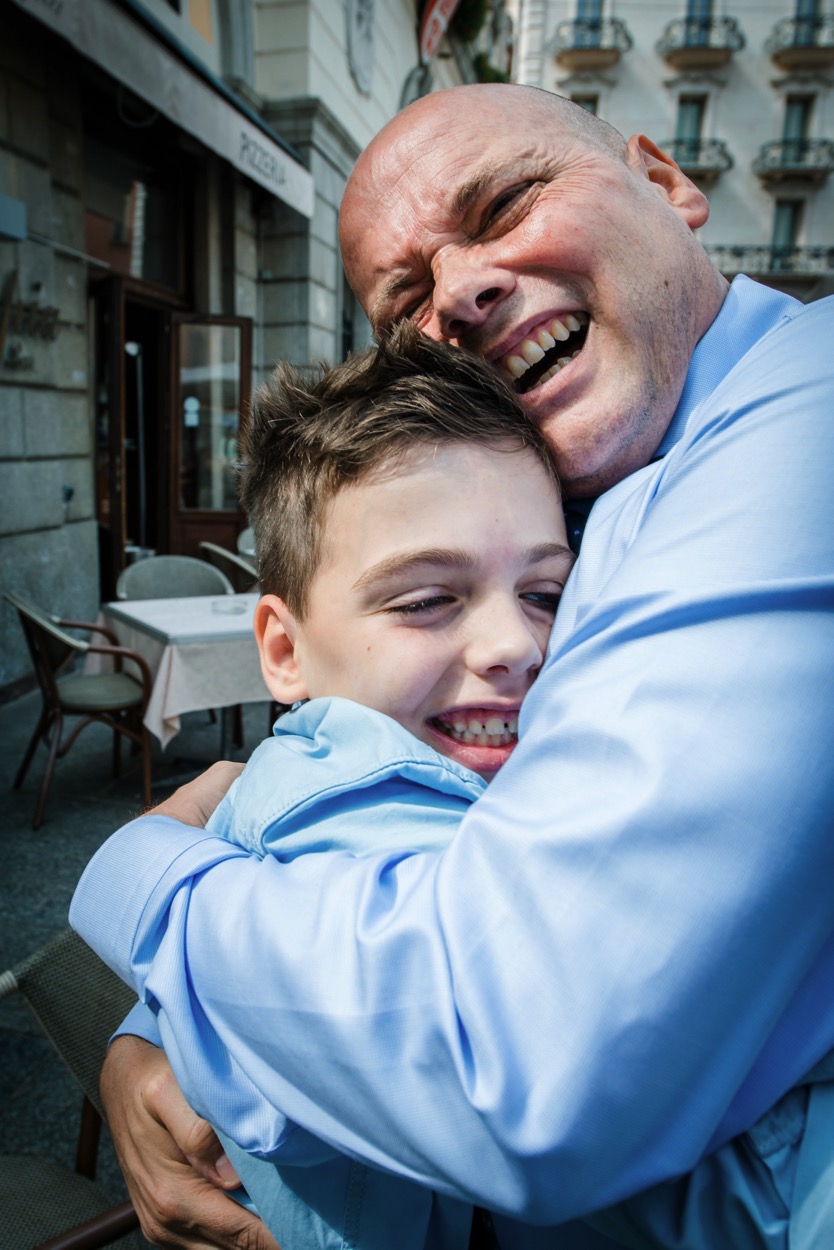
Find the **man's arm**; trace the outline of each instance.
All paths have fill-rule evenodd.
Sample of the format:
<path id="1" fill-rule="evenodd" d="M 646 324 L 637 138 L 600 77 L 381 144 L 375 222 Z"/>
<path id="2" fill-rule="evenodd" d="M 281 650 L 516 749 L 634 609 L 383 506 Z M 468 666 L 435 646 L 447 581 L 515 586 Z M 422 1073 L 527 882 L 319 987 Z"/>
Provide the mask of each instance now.
<path id="1" fill-rule="evenodd" d="M 143 1038 L 126 1033 L 112 1041 L 102 1069 L 100 1091 L 116 1153 L 145 1237 L 153 1244 L 169 1250 L 215 1248 L 226 1250 L 277 1250 L 277 1243 L 259 1219 L 222 1192 L 236 1189 L 240 1183 L 210 1125 L 196 1115 L 186 1103 L 163 1051 Z M 193 826 L 202 827 L 243 765 L 223 760 L 203 774 L 196 785 L 184 786 L 156 809 Z"/>
<path id="2" fill-rule="evenodd" d="M 525 706 L 521 746 L 441 856 L 307 856 L 289 865 L 243 858 L 234 849 L 157 818 L 123 832 L 100 851 L 77 897 L 74 918 L 100 954 L 164 1009 L 186 975 L 190 998 L 176 1025 L 183 1047 L 195 1026 L 209 1031 L 272 1103 L 325 1140 L 444 1190 L 543 1222 L 560 1222 L 688 1169 L 711 1146 L 745 1128 L 834 1043 L 834 844 L 830 838 L 832 669 L 830 658 L 834 557 L 828 465 L 834 462 L 834 425 L 816 415 L 834 409 L 830 368 L 808 356 L 799 326 L 747 363 L 738 385 L 752 396 L 767 370 L 804 353 L 802 381 L 746 412 L 725 408 L 717 395 L 688 446 L 615 488 L 598 504 L 556 628 L 553 654 Z M 788 528 L 774 486 L 786 480 L 810 519 Z M 252 978 L 241 971 L 244 952 L 255 952 Z"/>

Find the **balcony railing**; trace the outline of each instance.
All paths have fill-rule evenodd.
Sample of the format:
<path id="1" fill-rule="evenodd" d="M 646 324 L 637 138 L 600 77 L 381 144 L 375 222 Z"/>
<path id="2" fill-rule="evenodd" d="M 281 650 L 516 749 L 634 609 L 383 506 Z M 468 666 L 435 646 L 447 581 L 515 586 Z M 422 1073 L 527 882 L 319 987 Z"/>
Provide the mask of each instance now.
<path id="1" fill-rule="evenodd" d="M 625 23 L 618 19 L 582 19 L 562 21 L 557 27 L 551 46 L 557 62 L 569 70 L 595 70 L 609 67 L 617 63 L 621 55 L 632 47 L 632 40 Z"/>
<path id="2" fill-rule="evenodd" d="M 733 160 L 724 141 L 719 139 L 695 140 L 677 138 L 666 141 L 661 146 L 677 163 L 686 175 L 707 181 L 715 180 L 719 175 L 733 168 Z"/>
<path id="3" fill-rule="evenodd" d="M 768 143 L 763 146 L 753 164 L 753 171 L 764 181 L 779 181 L 789 178 L 799 178 L 821 183 L 834 169 L 834 141 L 826 139 L 813 140 L 782 140 Z"/>
<path id="4" fill-rule="evenodd" d="M 713 245 L 706 248 L 714 264 L 727 276 L 743 273 L 754 275 L 777 274 L 787 274 L 797 277 L 813 277 L 834 274 L 834 246 L 813 246 L 797 247 Z"/>
<path id="5" fill-rule="evenodd" d="M 797 17 L 784 19 L 775 26 L 772 34 L 766 45 L 766 51 L 780 67 L 789 70 L 823 68 L 834 64 L 834 15 L 813 17 Z"/>
<path id="6" fill-rule="evenodd" d="M 735 19 L 728 17 L 705 17 L 701 18 L 678 18 L 668 24 L 656 47 L 657 53 L 675 68 L 683 70 L 712 68 L 726 63 L 734 53 L 739 51 L 745 46 L 745 39 Z"/>

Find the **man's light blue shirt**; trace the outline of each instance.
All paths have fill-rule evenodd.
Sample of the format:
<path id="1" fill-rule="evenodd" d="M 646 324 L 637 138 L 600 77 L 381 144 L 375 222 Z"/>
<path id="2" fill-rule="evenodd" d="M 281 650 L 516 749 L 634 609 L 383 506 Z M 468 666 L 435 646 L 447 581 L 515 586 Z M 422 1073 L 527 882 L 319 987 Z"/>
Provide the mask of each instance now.
<path id="1" fill-rule="evenodd" d="M 269 1101 L 325 1142 L 444 1192 L 546 1224 L 585 1214 L 692 1168 L 705 1153 L 748 1127 L 834 1046 L 834 843 L 832 832 L 834 681 L 832 610 L 834 606 L 834 300 L 806 306 L 747 280 L 736 280 L 716 321 L 696 350 L 679 407 L 657 461 L 618 484 L 596 503 L 555 626 L 545 666 L 523 708 L 520 745 L 446 850 L 353 857 L 348 851 L 301 856 L 289 864 L 251 856 L 221 840 L 159 817 L 133 822 L 102 847 L 80 884 L 70 919 L 86 939 L 137 990 L 187 981 L 191 1009 L 217 1041 L 216 1062 L 238 1064 Z M 245 955 L 259 956 L 247 977 Z"/>

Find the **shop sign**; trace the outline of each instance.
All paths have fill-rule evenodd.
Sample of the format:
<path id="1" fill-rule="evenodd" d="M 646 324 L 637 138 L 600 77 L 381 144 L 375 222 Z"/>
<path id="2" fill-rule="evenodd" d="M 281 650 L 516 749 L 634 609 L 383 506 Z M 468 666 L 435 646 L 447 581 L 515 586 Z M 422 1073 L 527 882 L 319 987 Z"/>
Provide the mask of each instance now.
<path id="1" fill-rule="evenodd" d="M 13 270 L 6 276 L 0 302 L 0 364 L 4 367 L 31 368 L 33 364 L 32 357 L 23 355 L 22 343 L 8 342 L 8 359 L 6 353 L 9 336 L 38 338 L 52 342 L 58 335 L 60 311 L 57 307 L 43 304 L 40 300 L 22 301 L 15 300 L 18 277 L 17 270 Z"/>

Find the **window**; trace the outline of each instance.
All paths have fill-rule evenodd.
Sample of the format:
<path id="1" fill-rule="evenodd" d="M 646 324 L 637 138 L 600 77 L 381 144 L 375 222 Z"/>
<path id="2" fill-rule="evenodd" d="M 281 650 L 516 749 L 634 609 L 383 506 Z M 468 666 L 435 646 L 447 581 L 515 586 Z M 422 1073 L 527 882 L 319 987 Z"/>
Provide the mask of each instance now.
<path id="1" fill-rule="evenodd" d="M 602 25 L 602 0 L 577 0 L 575 36 L 576 47 L 599 47 Z"/>
<path id="2" fill-rule="evenodd" d="M 85 244 L 87 253 L 106 262 L 115 272 L 175 289 L 181 286 L 179 251 L 179 177 L 142 158 L 95 139 L 88 133 L 84 141 L 85 193 Z"/>
<path id="3" fill-rule="evenodd" d="M 794 256 L 801 227 L 803 204 L 802 200 L 778 200 L 775 205 L 771 248 L 772 252 L 771 266 L 772 270 L 789 270 L 793 268 Z"/>
<path id="4" fill-rule="evenodd" d="M 709 43 L 709 35 L 712 19 L 712 0 L 687 0 L 685 20 L 686 24 L 686 45 L 692 47 L 703 46 Z"/>
<path id="5" fill-rule="evenodd" d="M 813 45 L 821 20 L 821 7 L 820 0 L 796 0 L 795 15 L 795 43 L 801 45 Z"/>
<path id="6" fill-rule="evenodd" d="M 786 97 L 783 131 L 783 155 L 785 163 L 794 164 L 801 164 L 805 156 L 809 136 L 811 116 L 815 98 L 810 95 L 790 95 Z"/>
<path id="7" fill-rule="evenodd" d="M 704 119 L 707 103 L 707 97 L 703 95 L 687 95 L 679 97 L 675 149 L 677 162 L 691 163 L 697 161 L 699 155 Z"/>
<path id="8" fill-rule="evenodd" d="M 593 115 L 597 116 L 598 110 L 599 96 L 592 94 L 572 94 L 571 101 L 580 106 Z"/>

